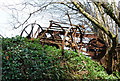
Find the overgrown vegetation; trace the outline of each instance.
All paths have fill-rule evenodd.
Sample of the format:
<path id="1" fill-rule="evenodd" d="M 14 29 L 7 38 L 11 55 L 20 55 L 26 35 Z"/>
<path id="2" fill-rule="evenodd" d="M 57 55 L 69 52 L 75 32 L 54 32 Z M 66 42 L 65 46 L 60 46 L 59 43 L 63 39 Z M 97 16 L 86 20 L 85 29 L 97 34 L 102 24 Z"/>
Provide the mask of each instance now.
<path id="1" fill-rule="evenodd" d="M 56 49 L 55 47 L 47 46 L 48 45 L 43 46 L 39 44 L 39 39 L 29 40 L 23 37 L 15 36 L 17 37 L 7 38 L 3 38 L 2 41 L 2 63 L 3 61 L 2 68 L 2 77 L 3 81 L 9 80 L 12 79 L 22 79 L 26 80 L 43 79 L 53 79 L 57 80 L 66 79 L 115 79 L 120 78 L 119 76 L 117 77 L 116 77 L 112 75 L 108 75 L 105 71 L 103 67 L 96 62 L 92 61 L 89 57 L 84 56 L 83 54 L 79 54 L 79 56 L 76 52 L 65 50 L 65 54 L 63 57 L 60 49 Z"/>

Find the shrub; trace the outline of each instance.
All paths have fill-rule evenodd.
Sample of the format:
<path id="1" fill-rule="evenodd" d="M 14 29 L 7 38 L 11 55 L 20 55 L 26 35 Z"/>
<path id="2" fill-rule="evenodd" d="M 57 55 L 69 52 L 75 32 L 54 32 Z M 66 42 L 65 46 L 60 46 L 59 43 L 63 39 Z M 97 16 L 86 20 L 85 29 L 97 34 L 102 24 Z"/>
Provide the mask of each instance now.
<path id="1" fill-rule="evenodd" d="M 57 80 L 66 79 L 118 79 L 112 75 L 107 75 L 103 67 L 96 62 L 92 61 L 91 59 L 87 57 L 82 54 L 79 54 L 75 52 L 71 51 L 65 50 L 65 54 L 63 57 L 60 49 L 56 49 L 56 47 L 49 46 L 45 45 L 43 46 L 39 44 L 39 39 L 31 40 L 29 40 L 23 37 L 15 36 L 17 37 L 7 38 L 3 38 L 2 45 L 2 67 L 2 77 L 3 81 L 9 80 L 12 79 L 23 79 L 27 80 L 42 79 L 53 79 Z"/>

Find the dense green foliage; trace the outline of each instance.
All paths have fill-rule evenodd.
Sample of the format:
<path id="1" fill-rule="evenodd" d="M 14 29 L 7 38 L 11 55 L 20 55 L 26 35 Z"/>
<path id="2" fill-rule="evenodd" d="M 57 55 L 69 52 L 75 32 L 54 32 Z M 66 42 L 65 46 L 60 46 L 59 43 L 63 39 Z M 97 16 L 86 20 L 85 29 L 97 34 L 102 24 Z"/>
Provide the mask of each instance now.
<path id="1" fill-rule="evenodd" d="M 98 63 L 93 61 L 89 58 L 81 54 L 77 54 L 76 52 L 66 50 L 64 56 L 62 56 L 61 51 L 60 49 L 56 49 L 55 47 L 47 46 L 48 45 L 43 46 L 39 44 L 39 39 L 29 40 L 25 38 L 17 36 L 16 37 L 10 38 L 3 38 L 2 41 L 2 63 L 3 61 L 2 67 L 2 74 L 3 72 L 2 79 L 5 81 L 11 79 L 23 79 L 27 80 L 42 79 L 53 79 L 57 80 L 64 79 L 115 79 L 117 78 L 112 75 L 107 75 L 103 67 L 98 64 Z"/>

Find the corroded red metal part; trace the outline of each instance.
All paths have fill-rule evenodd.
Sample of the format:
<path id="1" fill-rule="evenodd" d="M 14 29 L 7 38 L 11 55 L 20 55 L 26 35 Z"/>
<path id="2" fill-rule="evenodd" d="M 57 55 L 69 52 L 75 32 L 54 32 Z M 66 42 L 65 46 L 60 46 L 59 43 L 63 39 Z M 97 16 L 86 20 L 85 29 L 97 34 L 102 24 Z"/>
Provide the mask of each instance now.
<path id="1" fill-rule="evenodd" d="M 98 37 L 94 34 L 85 34 L 83 26 L 77 25 L 71 25 L 68 27 L 64 27 L 59 24 L 65 24 L 67 23 L 63 23 L 52 21 L 50 21 L 50 26 L 48 27 L 41 27 L 39 24 L 33 23 L 26 26 L 21 33 L 21 35 L 22 37 L 24 32 L 25 33 L 28 35 L 26 37 L 30 39 L 33 38 L 38 38 L 40 39 L 40 43 L 44 45 L 44 44 L 53 45 L 51 46 L 56 46 L 57 48 L 61 48 L 63 51 L 64 54 L 64 49 L 67 48 L 72 49 L 70 50 L 78 51 L 76 50 L 82 51 L 82 48 L 86 48 L 88 50 L 83 52 L 87 52 L 92 58 L 96 58 L 101 57 L 101 55 L 105 54 L 105 52 L 106 46 L 104 42 L 101 42 L 101 40 L 97 38 Z M 90 38 L 94 38 L 87 44 L 83 43 L 83 38 L 85 38 L 85 37 Z M 26 28 L 30 27 L 31 27 L 31 29 L 29 33 L 28 31 L 27 33 Z M 38 28 L 35 28 L 36 27 Z M 37 30 L 34 30 L 35 29 Z"/>

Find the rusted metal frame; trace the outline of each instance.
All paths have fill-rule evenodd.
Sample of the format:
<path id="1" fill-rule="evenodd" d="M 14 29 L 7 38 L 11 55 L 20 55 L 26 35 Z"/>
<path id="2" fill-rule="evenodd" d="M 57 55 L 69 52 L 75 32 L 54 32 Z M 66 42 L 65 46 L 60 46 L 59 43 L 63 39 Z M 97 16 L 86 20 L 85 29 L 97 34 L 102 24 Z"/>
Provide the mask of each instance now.
<path id="1" fill-rule="evenodd" d="M 62 46 L 64 50 L 64 45 L 65 45 L 65 42 L 68 42 L 70 46 L 69 47 L 76 50 L 78 50 L 78 45 L 77 44 L 76 41 L 73 40 L 75 39 L 76 35 L 77 28 L 70 27 L 66 32 L 64 36 L 63 43 L 62 44 L 63 46 Z M 66 37 L 70 37 L 70 39 L 69 40 L 65 40 L 66 39 Z M 74 42 L 75 46 L 73 45 Z M 74 30 L 75 29 L 75 30 Z M 64 44 L 63 43 L 64 43 Z"/>
<path id="2" fill-rule="evenodd" d="M 71 40 L 70 45 L 71 43 L 71 48 L 75 49 L 74 48 L 76 47 L 73 47 L 73 43 L 74 45 L 73 40 L 73 35 L 72 35 L 74 31 L 72 30 L 73 28 L 73 26 L 70 30 L 70 32 L 73 32 L 69 35 L 71 36 L 69 40 Z M 69 23 L 70 21 L 70 26 L 72 26 L 72 22 L 69 14 L 68 15 L 68 11 L 66 15 L 68 16 Z M 76 52 L 76 49 L 75 50 Z"/>
<path id="3" fill-rule="evenodd" d="M 76 40 L 75 39 L 77 31 L 77 30 L 76 26 L 75 28 L 71 28 L 73 32 L 72 33 L 71 35 L 72 39 L 72 48 L 75 49 L 76 52 L 78 50 L 78 46 Z M 74 47 L 73 45 L 74 43 Z"/>
<path id="4" fill-rule="evenodd" d="M 59 32 L 60 35 L 64 35 L 66 33 L 62 31 L 57 31 L 49 30 L 46 32 Z"/>
<path id="5" fill-rule="evenodd" d="M 70 35 L 71 36 L 71 39 L 68 40 L 74 40 L 71 43 L 70 41 L 66 41 L 71 44 L 70 45 L 71 47 L 70 48 L 75 49 L 77 51 L 77 50 L 80 50 L 82 48 L 82 45 L 80 45 L 80 49 L 78 45 L 79 43 L 77 43 L 77 41 L 75 41 L 75 37 L 80 37 L 78 36 L 77 32 L 81 32 L 80 28 L 79 27 L 75 27 L 75 28 L 72 27 L 71 29 L 70 29 L 71 31 L 68 33 L 68 36 Z M 81 38 L 80 38 L 80 41 L 82 41 Z M 75 46 L 72 45 L 75 44 Z M 77 29 L 79 29 L 77 30 Z M 83 38 L 83 36 L 82 37 Z M 78 30 L 79 30 L 79 31 Z M 80 36 L 81 36 L 81 35 Z M 78 42 L 79 42 L 79 41 Z"/>
<path id="6" fill-rule="evenodd" d="M 37 38 L 39 38 L 44 32 L 44 30 L 42 30 L 42 31 L 38 33 Z M 47 37 L 47 35 L 45 33 L 42 38 Z"/>
<path id="7" fill-rule="evenodd" d="M 82 33 L 81 29 L 78 27 L 80 34 L 80 43 L 82 43 L 84 35 L 85 32 Z"/>
<path id="8" fill-rule="evenodd" d="M 52 29 L 53 24 L 58 25 L 53 27 L 59 27 L 57 26 L 62 27 L 58 24 L 56 24 L 51 21 L 50 20 L 50 25 L 48 29 L 47 27 L 47 29 L 42 35 L 46 34 L 44 33 L 49 33 L 51 36 L 53 41 L 55 41 L 56 40 L 54 34 L 54 30 L 49 30 Z M 47 39 L 50 43 L 51 38 L 46 38 L 46 41 Z M 42 36 L 41 35 L 41 37 L 42 37 Z M 43 39 L 43 41 L 44 41 L 44 40 Z M 56 44 L 56 43 L 55 42 L 55 44 Z"/>
<path id="9" fill-rule="evenodd" d="M 50 25 L 49 29 L 48 28 L 46 32 L 45 30 L 45 33 L 49 33 L 51 35 L 53 41 L 57 40 L 55 38 L 55 33 L 54 32 L 56 31 L 52 30 L 49 30 L 51 29 L 52 29 L 53 25 L 53 24 L 58 26 L 53 26 L 55 27 L 59 27 L 64 31 L 59 24 L 55 24 L 55 23 L 51 21 L 51 25 Z M 47 38 L 47 40 L 50 40 L 51 38 Z M 56 28 L 53 28 L 54 29 Z M 58 32 L 58 31 L 57 30 L 57 32 Z M 58 35 L 59 35 L 59 34 L 58 33 Z"/>
<path id="10" fill-rule="evenodd" d="M 73 37 L 72 35 L 73 31 L 72 30 L 73 26 L 70 30 L 70 32 L 72 32 L 70 35 L 70 39 L 72 42 L 73 44 Z"/>
<path id="11" fill-rule="evenodd" d="M 66 40 L 65 39 L 65 47 L 66 46 L 73 49 L 72 46 L 73 46 L 72 37 L 72 33 L 74 32 L 68 32 L 67 37 L 70 39 Z M 66 43 L 70 43 L 68 44 L 66 44 Z"/>
<path id="12" fill-rule="evenodd" d="M 81 29 L 79 28 L 81 27 L 76 26 L 76 27 L 79 31 L 80 38 L 80 42 L 79 43 L 81 44 L 80 48 L 77 43 L 77 47 L 79 47 L 79 50 L 78 48 L 79 52 L 82 48 L 83 44 L 82 45 L 84 35 L 85 32 L 82 33 Z M 76 33 L 77 33 L 77 32 L 76 31 Z"/>
<path id="13" fill-rule="evenodd" d="M 80 28 L 78 27 L 76 27 L 74 32 L 73 28 L 74 29 L 73 27 L 70 27 L 66 32 L 64 36 L 64 38 L 62 44 L 62 51 L 64 49 L 65 41 L 66 43 L 65 38 L 68 36 L 70 36 L 70 39 L 68 39 L 72 41 L 71 42 L 69 41 L 66 42 L 73 44 L 71 43 L 75 43 L 76 46 L 77 44 L 77 46 L 74 47 L 75 50 L 78 50 L 78 44 L 75 42 L 77 41 L 74 42 L 73 38 L 74 40 L 76 36 L 76 33 L 78 32 L 76 32 L 78 28 L 79 32 L 81 32 Z M 83 38 L 83 36 L 82 34 L 84 33 L 80 33 L 82 36 L 82 37 L 80 36 L 80 43 L 82 41 L 81 38 Z M 71 47 L 69 48 L 72 48 L 72 44 Z M 73 35 L 74 33 L 75 35 Z M 69 34 L 68 35 L 68 33 L 69 33 Z"/>
<path id="14" fill-rule="evenodd" d="M 52 21 L 50 21 L 50 25 L 43 33 L 39 38 L 41 39 L 45 34 L 46 32 L 47 34 L 47 32 L 52 26 Z"/>
<path id="15" fill-rule="evenodd" d="M 57 45 L 62 48 L 62 55 L 64 55 L 64 47 L 66 46 L 70 47 L 69 48 L 82 51 L 86 52 L 85 51 L 81 49 L 82 47 L 85 48 L 100 50 L 104 49 L 104 46 L 103 48 L 104 44 L 103 46 L 94 45 L 94 43 L 91 43 L 91 41 L 88 43 L 92 45 L 93 46 L 86 46 L 86 45 L 82 43 L 83 39 L 83 37 L 94 38 L 95 38 L 95 42 L 96 40 L 95 44 L 97 44 L 97 42 L 99 42 L 103 44 L 105 43 L 100 42 L 94 34 L 91 36 L 91 34 L 84 34 L 85 32 L 78 26 L 72 27 L 74 26 L 68 27 L 61 27 L 61 25 L 54 23 L 56 22 L 51 22 L 49 28 L 48 26 L 47 30 L 43 30 L 41 26 L 39 24 L 33 23 L 26 26 L 21 33 L 22 36 L 23 32 L 25 32 L 31 36 L 34 37 L 36 37 L 35 36 L 37 32 L 39 33 L 37 37 L 40 35 L 41 37 L 40 33 L 42 33 L 42 35 L 43 35 L 40 41 L 45 44 L 46 43 L 56 44 Z M 25 29 L 30 25 L 32 26 L 31 32 L 30 30 L 30 33 L 28 33 Z M 33 29 L 35 26 L 33 25 L 38 25 L 38 28 L 34 35 L 34 36 L 33 35 Z M 96 56 L 95 55 L 101 53 L 101 51 L 93 51 L 94 53 L 94 55 L 96 58 L 98 57 Z M 52 38 L 43 37 L 44 35 L 45 37 L 46 33 L 49 33 L 50 34 Z M 64 36 L 63 40 L 62 40 L 60 35 L 64 35 Z M 77 41 L 78 40 L 75 40 L 76 37 L 79 38 L 81 39 Z M 67 37 L 71 38 L 68 40 L 66 40 L 66 36 Z M 60 28 L 58 32 L 56 29 L 58 28 L 56 27 Z M 57 39 L 56 36 L 59 36 L 60 39 Z M 72 46 L 72 43 L 76 45 L 74 46 Z M 86 53 L 90 54 L 90 53 L 86 51 L 87 52 Z M 57 25 L 58 26 L 53 26 L 53 25 Z M 41 32 L 38 31 L 41 29 Z M 65 30 L 64 28 L 66 28 L 66 32 Z M 67 45 L 67 41 L 69 44 Z"/>
<path id="16" fill-rule="evenodd" d="M 64 55 L 64 47 L 66 38 L 69 32 L 72 27 L 71 25 L 68 29 L 69 30 L 66 30 L 62 43 L 62 55 Z"/>
<path id="17" fill-rule="evenodd" d="M 55 34 L 54 33 L 54 37 L 55 41 L 60 42 L 62 42 L 62 39 L 59 33 Z"/>
<path id="18" fill-rule="evenodd" d="M 74 44 L 76 42 L 75 37 L 76 37 L 77 29 L 78 28 L 74 28 L 73 31 L 72 36 L 74 37 L 73 40 Z"/>
<path id="19" fill-rule="evenodd" d="M 82 33 L 79 27 L 77 27 L 76 26 L 76 31 L 77 29 L 78 28 L 79 32 L 81 32 L 81 35 L 82 37 L 79 38 L 84 38 L 83 37 Z M 73 43 L 74 42 L 73 39 L 75 36 L 74 36 L 70 34 L 72 42 Z M 73 32 L 73 31 L 70 30 L 70 32 Z M 79 40 L 83 41 L 81 39 Z M 71 29 L 73 29 L 72 27 Z M 74 32 L 74 33 L 75 33 L 76 32 Z M 76 33 L 76 35 L 77 35 L 77 34 Z M 69 43 L 70 43 L 70 42 L 69 41 Z"/>
<path id="20" fill-rule="evenodd" d="M 50 30 L 57 31 L 64 31 L 59 28 L 55 28 L 58 26 L 54 27 L 52 25 L 52 29 L 51 27 Z"/>
<path id="21" fill-rule="evenodd" d="M 72 26 L 77 26 L 81 27 L 83 26 L 72 24 L 71 24 L 63 22 L 58 22 L 51 20 L 52 22 L 62 24 L 66 24 Z M 65 28 L 67 27 L 63 27 L 61 28 Z"/>
<path id="22" fill-rule="evenodd" d="M 52 39 L 55 41 L 55 40 L 59 40 L 55 38 L 55 34 L 53 33 L 56 31 L 51 30 L 50 32 L 49 30 L 45 33 L 48 33 L 52 36 L 48 38 L 47 39 L 47 40 Z M 51 37 L 52 37 L 52 38 L 51 39 Z"/>
<path id="23" fill-rule="evenodd" d="M 81 30 L 80 27 L 76 26 L 76 27 L 71 26 L 73 27 L 65 27 L 66 28 L 68 28 L 66 32 L 64 32 L 64 31 L 64 27 L 62 27 L 58 24 L 52 22 L 52 24 L 50 24 L 49 28 L 46 29 L 48 30 L 44 30 L 44 32 L 42 28 L 41 29 L 42 31 L 39 33 L 43 32 L 42 35 L 46 35 L 44 34 L 48 33 L 52 35 L 50 36 L 54 38 L 49 38 L 45 37 L 45 39 L 44 37 L 42 38 L 43 40 L 40 41 L 43 42 L 45 41 L 45 43 L 50 42 L 48 43 L 57 44 L 58 45 L 59 43 L 59 47 L 61 45 L 62 46 L 62 50 L 63 50 L 62 54 L 64 54 L 64 48 L 66 44 L 66 41 L 65 41 L 66 37 L 70 36 L 70 40 L 69 38 L 70 41 L 67 41 L 69 44 L 69 46 L 71 49 L 72 47 L 72 45 L 70 45 L 72 43 L 74 43 L 76 45 L 74 49 L 77 49 L 77 51 L 79 47 L 79 51 L 82 47 L 83 46 L 86 48 L 90 46 L 85 46 L 85 44 L 80 44 L 80 45 L 78 44 L 82 42 L 83 37 L 88 37 L 88 39 L 91 34 L 86 35 L 85 36 L 84 31 Z M 60 38 L 60 35 L 64 35 L 64 36 L 63 40 L 59 39 L 61 40 L 58 39 L 54 39 L 57 38 L 54 36 L 59 36 Z M 22 34 L 24 31 L 28 34 L 26 30 L 25 29 L 30 25 L 28 25 L 23 29 Z M 60 30 L 63 30 L 63 31 L 56 31 L 56 29 L 54 29 L 58 27 L 62 29 Z M 80 37 L 80 40 L 78 41 L 75 40 L 75 37 Z M 31 32 L 29 33 L 33 32 L 33 30 L 34 26 L 32 25 L 36 25 L 34 24 L 29 24 L 33 26 L 32 27 Z M 39 30 L 40 28 L 38 28 L 34 35 L 34 37 L 36 33 L 40 31 Z M 90 38 L 96 38 L 96 36 L 94 35 Z M 96 49 L 100 49 L 100 46 L 99 48 L 95 47 L 97 48 L 93 47 Z M 58 26 L 53 26 L 53 24 L 56 25 Z M 61 43 L 57 42 L 59 41 L 63 43 Z M 54 27 L 55 27 L 55 28 L 51 28 Z M 58 32 L 57 34 L 55 33 Z M 51 29 L 53 30 L 50 30 Z"/>
<path id="24" fill-rule="evenodd" d="M 48 33 L 52 36 L 46 39 L 48 39 L 52 37 L 53 40 L 54 38 L 54 37 L 52 33 L 53 33 L 53 29 L 52 31 L 48 31 L 45 33 Z"/>
<path id="25" fill-rule="evenodd" d="M 68 27 L 63 26 L 60 28 L 66 29 L 70 28 Z"/>
<path id="26" fill-rule="evenodd" d="M 65 31 L 62 26 L 61 28 L 61 25 L 60 25 L 55 22 L 53 24 L 57 25 L 58 28 L 59 26 L 63 31 L 64 33 Z M 52 20 L 52 22 L 53 22 L 53 21 Z"/>

